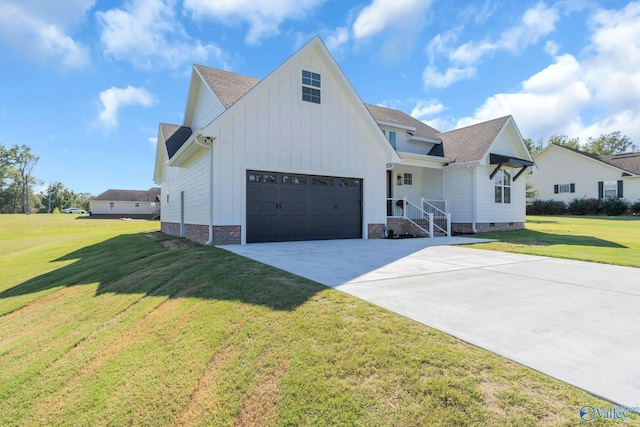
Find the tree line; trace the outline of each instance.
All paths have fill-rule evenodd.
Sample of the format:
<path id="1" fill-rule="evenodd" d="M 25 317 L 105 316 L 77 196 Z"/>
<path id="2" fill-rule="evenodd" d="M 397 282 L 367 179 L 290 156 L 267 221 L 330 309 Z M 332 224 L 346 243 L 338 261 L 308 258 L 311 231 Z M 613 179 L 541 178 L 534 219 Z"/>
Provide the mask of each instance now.
<path id="1" fill-rule="evenodd" d="M 44 189 L 36 193 L 33 188 L 43 188 L 43 182 L 32 175 L 33 169 L 40 159 L 34 154 L 28 145 L 14 145 L 8 148 L 0 143 L 0 213 L 37 213 L 58 212 L 67 207 L 77 207 L 89 211 L 91 194 L 85 193 L 76 193 L 68 189 L 60 182 L 52 182 Z"/>
<path id="2" fill-rule="evenodd" d="M 581 143 L 579 137 L 575 137 L 571 138 L 563 134 L 556 134 L 551 136 L 546 142 L 542 139 L 534 142 L 529 138 L 523 140 L 532 155 L 540 151 L 548 144 L 554 144 L 563 146 L 602 156 L 612 155 L 638 151 L 639 149 L 628 136 L 624 135 L 619 131 L 615 131 L 607 134 L 601 134 L 598 138 L 589 137 L 586 143 Z"/>

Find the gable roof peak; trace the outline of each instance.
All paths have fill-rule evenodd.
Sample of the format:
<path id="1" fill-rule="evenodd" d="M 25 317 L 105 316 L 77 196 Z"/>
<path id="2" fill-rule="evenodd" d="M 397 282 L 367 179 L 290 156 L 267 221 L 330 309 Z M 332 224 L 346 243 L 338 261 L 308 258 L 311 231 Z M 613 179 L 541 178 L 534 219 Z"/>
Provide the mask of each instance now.
<path id="1" fill-rule="evenodd" d="M 511 115 L 507 115 L 502 117 L 445 132 L 438 135 L 443 142 L 443 145 L 445 157 L 454 158 L 457 163 L 465 163 L 480 160 L 487 152 L 493 142 L 509 120 L 513 120 Z"/>
<path id="2" fill-rule="evenodd" d="M 259 83 L 261 79 L 248 76 L 229 71 L 222 70 L 201 65 L 194 64 L 194 68 L 227 109 L 234 104 L 243 96 Z"/>

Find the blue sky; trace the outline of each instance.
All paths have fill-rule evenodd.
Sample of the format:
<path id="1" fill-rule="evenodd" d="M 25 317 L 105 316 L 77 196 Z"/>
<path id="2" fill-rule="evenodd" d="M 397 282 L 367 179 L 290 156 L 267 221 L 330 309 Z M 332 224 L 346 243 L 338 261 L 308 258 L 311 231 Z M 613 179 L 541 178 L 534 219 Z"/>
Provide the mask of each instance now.
<path id="1" fill-rule="evenodd" d="M 110 188 L 145 189 L 151 187 L 158 122 L 182 123 L 191 67 L 195 63 L 263 78 L 315 35 L 321 36 L 363 101 L 402 110 L 443 131 L 512 113 L 524 137 L 536 140 L 560 133 L 586 141 L 588 137 L 619 130 L 640 145 L 640 2 L 604 0 L 529 1 L 361 0 L 128 0 L 124 1 L 66 0 L 0 0 L 0 56 L 2 64 L 2 85 L 0 89 L 0 144 L 28 144 L 40 159 L 33 174 L 44 182 L 59 181 L 72 190 L 96 195 Z"/>

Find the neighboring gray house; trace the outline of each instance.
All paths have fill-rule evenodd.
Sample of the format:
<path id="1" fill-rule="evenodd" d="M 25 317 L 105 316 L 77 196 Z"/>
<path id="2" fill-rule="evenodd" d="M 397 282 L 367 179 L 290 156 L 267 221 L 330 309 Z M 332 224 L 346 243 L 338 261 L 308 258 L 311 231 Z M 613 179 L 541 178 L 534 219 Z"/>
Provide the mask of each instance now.
<path id="1" fill-rule="evenodd" d="M 363 103 L 321 40 L 316 36 L 263 80 L 197 65 L 193 68 L 182 125 L 160 123 L 153 180 L 162 187 L 162 232 L 209 244 L 241 244 L 254 242 L 350 238 L 382 238 L 385 228 L 425 235 L 523 228 L 525 219 L 525 180 L 522 174 L 533 162 L 512 117 L 508 116 L 456 130 L 442 133 L 401 111 Z"/>
<path id="2" fill-rule="evenodd" d="M 160 217 L 160 194 L 161 192 L 159 187 L 153 187 L 148 190 L 124 190 L 110 189 L 91 199 L 91 215 L 100 218 L 120 218 L 122 217 L 144 219 L 156 219 Z"/>
<path id="3" fill-rule="evenodd" d="M 537 198 L 545 200 L 551 199 L 567 202 L 580 197 L 592 198 L 621 197 L 633 202 L 640 200 L 640 152 L 605 156 L 600 156 L 560 145 L 550 144 L 534 156 L 537 170 L 528 179 L 537 192 Z"/>

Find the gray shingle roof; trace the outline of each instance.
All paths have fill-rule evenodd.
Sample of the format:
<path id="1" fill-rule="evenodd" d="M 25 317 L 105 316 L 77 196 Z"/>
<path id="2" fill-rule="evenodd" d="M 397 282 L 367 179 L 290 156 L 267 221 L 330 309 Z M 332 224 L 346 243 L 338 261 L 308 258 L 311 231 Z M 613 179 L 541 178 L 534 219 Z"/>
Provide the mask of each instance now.
<path id="1" fill-rule="evenodd" d="M 370 104 L 364 104 L 376 122 L 385 122 L 417 129 L 411 132 L 413 136 L 442 141 L 442 146 L 434 146 L 431 155 L 443 156 L 456 159 L 456 162 L 466 162 L 479 160 L 485 155 L 489 147 L 510 116 L 503 117 L 452 131 L 442 133 L 409 115 L 401 111 Z M 225 107 L 229 108 L 259 83 L 260 79 L 199 65 L 194 65 L 209 86 L 218 97 Z M 167 145 L 167 149 L 170 159 L 191 134 L 190 129 L 173 125 L 161 124 Z"/>
<path id="2" fill-rule="evenodd" d="M 640 175 L 640 152 L 636 152 L 632 153 L 628 153 L 606 156 L 601 156 L 602 161 L 613 165 L 619 168 L 634 174 Z"/>
<path id="3" fill-rule="evenodd" d="M 188 127 L 164 123 L 160 123 L 160 127 L 165 143 L 169 159 L 171 159 L 173 156 L 192 134 L 192 130 Z"/>
<path id="4" fill-rule="evenodd" d="M 110 189 L 93 198 L 93 200 L 114 201 L 131 201 L 152 202 L 156 202 L 160 201 L 160 187 L 153 187 L 147 191 L 141 190 L 130 190 Z"/>
<path id="5" fill-rule="evenodd" d="M 602 156 L 577 149 L 556 144 L 557 145 L 563 148 L 576 153 L 602 162 L 626 171 L 635 175 L 640 175 L 640 152 L 627 153 L 621 154 Z"/>
<path id="6" fill-rule="evenodd" d="M 439 131 L 431 127 L 409 115 L 401 111 L 370 104 L 364 104 L 377 122 L 384 122 L 417 128 L 411 133 L 415 136 L 430 139 L 439 140 L 438 135 Z"/>
<path id="7" fill-rule="evenodd" d="M 484 156 L 504 125 L 511 116 L 506 116 L 485 122 L 438 134 L 443 143 L 444 153 L 445 157 L 452 158 L 458 163 L 463 163 L 480 160 Z"/>
<path id="8" fill-rule="evenodd" d="M 209 86 L 227 109 L 259 83 L 261 79 L 251 77 L 200 65 L 194 65 Z"/>

